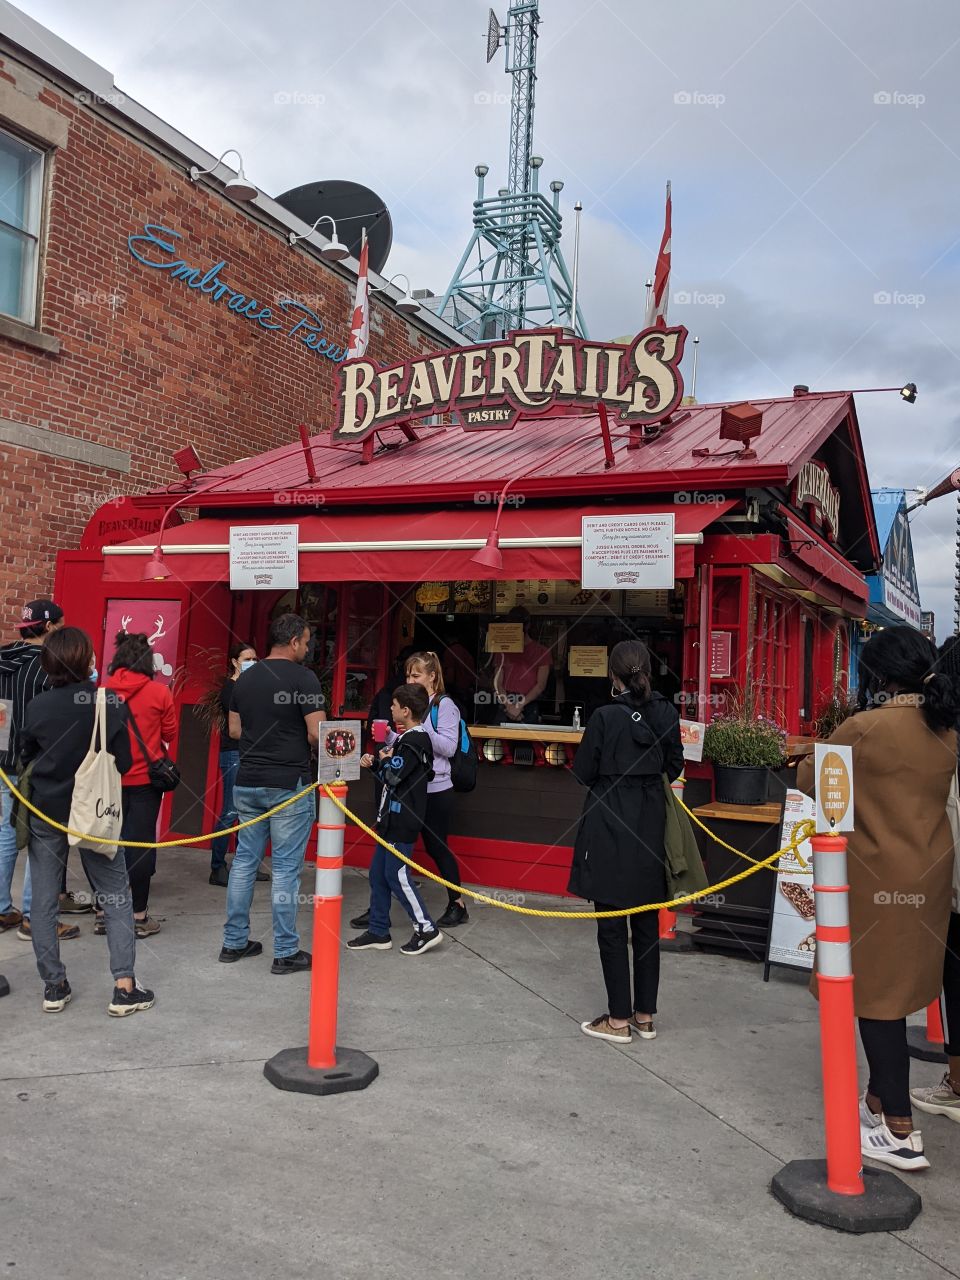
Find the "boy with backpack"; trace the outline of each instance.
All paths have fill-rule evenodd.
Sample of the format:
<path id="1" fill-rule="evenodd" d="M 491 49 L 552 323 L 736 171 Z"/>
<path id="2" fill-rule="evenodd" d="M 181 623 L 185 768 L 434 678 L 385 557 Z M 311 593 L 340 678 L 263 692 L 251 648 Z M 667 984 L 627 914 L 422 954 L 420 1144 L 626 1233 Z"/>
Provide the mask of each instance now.
<path id="1" fill-rule="evenodd" d="M 378 835 L 408 857 L 423 826 L 427 802 L 427 783 L 433 776 L 433 753 L 431 741 L 422 727 L 430 703 L 426 691 L 418 684 L 403 684 L 394 690 L 390 714 L 400 733 L 391 744 L 379 752 L 379 760 L 369 753 L 361 757 L 361 765 L 373 769 L 382 786 L 376 824 Z M 409 942 L 399 947 L 403 955 L 418 955 L 438 945 L 443 937 L 411 880 L 407 865 L 378 842 L 370 868 L 370 899 L 368 929 L 346 943 L 350 950 L 391 950 L 390 921 L 391 895 L 396 897 L 414 923 L 414 932 Z"/>

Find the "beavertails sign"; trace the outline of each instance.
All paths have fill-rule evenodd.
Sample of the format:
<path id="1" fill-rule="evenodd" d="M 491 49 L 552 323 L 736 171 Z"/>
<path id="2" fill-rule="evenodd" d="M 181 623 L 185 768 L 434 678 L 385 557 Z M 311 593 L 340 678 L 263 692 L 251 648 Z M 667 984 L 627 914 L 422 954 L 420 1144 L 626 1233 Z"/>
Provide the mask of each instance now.
<path id="1" fill-rule="evenodd" d="M 679 369 L 687 331 L 682 327 L 644 329 L 630 344 L 598 343 L 568 336 L 562 329 L 518 330 L 499 341 L 447 350 L 442 353 L 381 368 L 366 358 L 345 361 L 342 367 L 338 417 L 333 436 L 341 440 L 359 440 L 390 423 L 450 412 L 465 430 L 511 429 L 522 413 L 540 413 L 554 405 L 596 406 L 601 401 L 625 424 L 642 425 L 662 420 L 682 401 L 683 385 Z"/>

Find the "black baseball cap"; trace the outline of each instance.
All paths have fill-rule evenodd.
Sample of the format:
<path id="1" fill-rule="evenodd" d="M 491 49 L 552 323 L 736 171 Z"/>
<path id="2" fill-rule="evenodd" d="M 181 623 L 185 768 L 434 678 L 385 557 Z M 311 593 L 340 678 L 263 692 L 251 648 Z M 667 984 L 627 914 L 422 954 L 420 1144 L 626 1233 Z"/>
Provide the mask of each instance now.
<path id="1" fill-rule="evenodd" d="M 51 600 L 47 599 L 36 599 L 23 606 L 21 619 L 14 625 L 19 629 L 26 629 L 46 622 L 59 623 L 64 617 L 64 612 L 61 607 Z"/>

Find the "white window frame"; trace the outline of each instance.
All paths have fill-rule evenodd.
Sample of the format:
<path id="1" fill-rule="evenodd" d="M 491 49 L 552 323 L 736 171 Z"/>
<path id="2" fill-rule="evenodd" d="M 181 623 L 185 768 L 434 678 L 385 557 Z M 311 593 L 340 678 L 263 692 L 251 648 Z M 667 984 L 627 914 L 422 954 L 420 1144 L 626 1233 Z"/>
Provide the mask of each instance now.
<path id="1" fill-rule="evenodd" d="M 21 282 L 21 297 L 29 302 L 28 310 L 17 314 L 0 311 L 0 316 L 4 316 L 29 327 L 37 327 L 39 322 L 39 305 L 46 177 L 46 152 L 11 130 L 0 126 L 0 134 L 37 157 L 38 163 L 33 180 L 36 188 L 30 193 L 29 230 L 25 231 L 6 221 L 0 208 L 0 226 L 7 232 L 33 244 L 33 254 L 29 256 L 29 276 Z"/>

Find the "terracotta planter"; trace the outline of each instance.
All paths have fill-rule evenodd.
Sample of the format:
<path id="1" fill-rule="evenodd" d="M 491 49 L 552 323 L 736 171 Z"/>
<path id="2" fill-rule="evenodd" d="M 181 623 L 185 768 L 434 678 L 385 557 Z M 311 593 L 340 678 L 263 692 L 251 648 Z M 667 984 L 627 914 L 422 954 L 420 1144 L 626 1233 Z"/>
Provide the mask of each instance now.
<path id="1" fill-rule="evenodd" d="M 767 798 L 769 770 L 765 767 L 745 766 L 724 766 L 714 765 L 715 789 L 715 798 L 717 802 L 733 804 L 750 805 L 763 804 Z"/>

